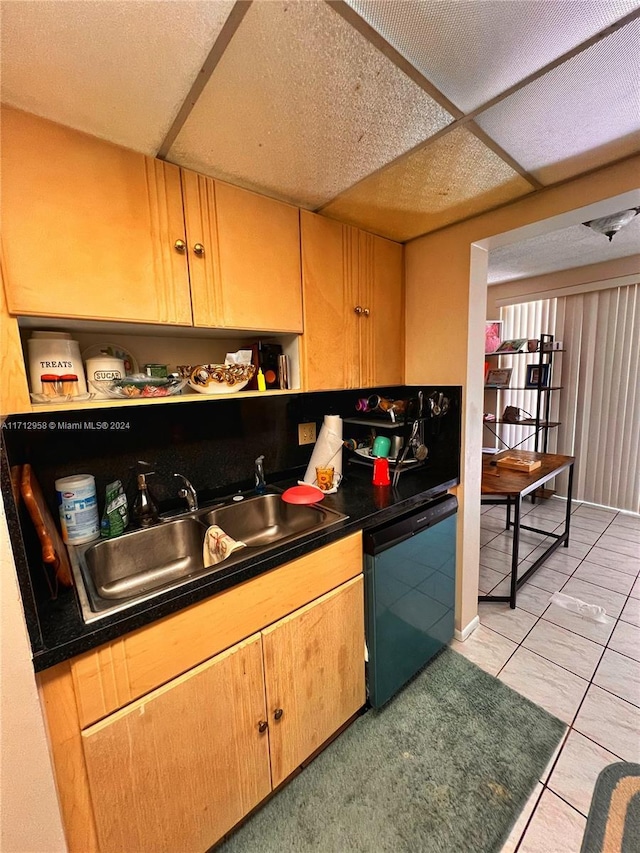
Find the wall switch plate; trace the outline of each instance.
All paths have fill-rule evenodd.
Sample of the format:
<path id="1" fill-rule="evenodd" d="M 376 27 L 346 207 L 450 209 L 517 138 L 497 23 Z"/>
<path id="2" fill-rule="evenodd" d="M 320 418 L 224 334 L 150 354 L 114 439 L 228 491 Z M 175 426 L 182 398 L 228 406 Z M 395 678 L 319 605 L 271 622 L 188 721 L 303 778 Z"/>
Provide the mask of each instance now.
<path id="1" fill-rule="evenodd" d="M 314 443 L 316 440 L 316 424 L 314 422 L 299 424 L 298 427 L 298 433 L 299 445 L 304 445 Z"/>

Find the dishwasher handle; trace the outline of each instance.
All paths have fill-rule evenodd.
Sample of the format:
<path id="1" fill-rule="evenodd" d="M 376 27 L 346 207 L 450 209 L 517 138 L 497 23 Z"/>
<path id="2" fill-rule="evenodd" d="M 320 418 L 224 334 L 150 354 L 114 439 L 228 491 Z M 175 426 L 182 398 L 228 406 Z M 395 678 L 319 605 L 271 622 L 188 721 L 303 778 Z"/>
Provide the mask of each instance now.
<path id="1" fill-rule="evenodd" d="M 364 554 L 374 556 L 415 535 L 431 527 L 456 513 L 458 508 L 457 497 L 448 494 L 429 502 L 379 527 L 366 532 L 364 536 Z"/>

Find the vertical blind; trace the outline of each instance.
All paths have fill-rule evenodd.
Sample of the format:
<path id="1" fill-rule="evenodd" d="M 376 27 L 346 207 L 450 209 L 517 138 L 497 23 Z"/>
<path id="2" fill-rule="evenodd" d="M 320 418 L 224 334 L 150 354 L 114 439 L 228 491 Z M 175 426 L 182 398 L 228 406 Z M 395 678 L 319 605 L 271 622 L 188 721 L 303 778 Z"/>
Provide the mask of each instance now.
<path id="1" fill-rule="evenodd" d="M 566 451 L 577 457 L 574 495 L 579 499 L 611 507 L 640 513 L 640 344 L 640 285 L 636 285 L 586 293 L 565 298 L 563 335 L 567 352 L 563 358 L 563 376 L 560 409 L 561 430 L 557 439 L 572 449 Z"/>
<path id="2" fill-rule="evenodd" d="M 555 335 L 556 340 L 562 340 L 565 352 L 555 356 L 551 384 L 562 386 L 562 390 L 553 392 L 551 419 L 561 421 L 559 428 L 550 431 L 548 451 L 576 456 L 573 496 L 577 500 L 640 513 L 640 284 L 601 290 L 560 298 L 506 306 L 502 308 L 503 338 L 536 337 L 542 332 Z M 531 391 L 510 390 L 502 394 L 505 404 L 518 406 L 534 414 L 535 396 Z M 525 385 L 525 361 L 531 361 L 523 356 L 511 356 L 509 366 L 513 366 L 511 386 Z M 523 436 L 524 427 L 503 427 L 501 433 L 509 446 L 514 446 Z M 566 476 L 556 483 L 559 494 L 566 494 Z M 518 446 L 524 449 L 533 449 L 532 439 Z"/>

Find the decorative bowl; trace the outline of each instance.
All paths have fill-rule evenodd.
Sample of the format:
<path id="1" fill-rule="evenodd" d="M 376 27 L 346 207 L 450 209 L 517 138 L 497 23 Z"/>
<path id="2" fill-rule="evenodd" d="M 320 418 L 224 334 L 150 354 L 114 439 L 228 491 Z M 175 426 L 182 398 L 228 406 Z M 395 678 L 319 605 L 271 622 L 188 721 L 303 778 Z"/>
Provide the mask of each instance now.
<path id="1" fill-rule="evenodd" d="M 173 377 L 163 378 L 138 374 L 115 380 L 109 383 L 103 382 L 90 382 L 96 390 L 107 394 L 110 398 L 123 399 L 130 399 L 149 398 L 171 396 L 177 394 L 185 387 L 187 380 Z"/>
<path id="2" fill-rule="evenodd" d="M 213 395 L 238 392 L 244 388 L 253 377 L 256 369 L 253 364 L 242 365 L 204 364 L 193 367 L 188 382 L 190 388 L 201 393 Z"/>

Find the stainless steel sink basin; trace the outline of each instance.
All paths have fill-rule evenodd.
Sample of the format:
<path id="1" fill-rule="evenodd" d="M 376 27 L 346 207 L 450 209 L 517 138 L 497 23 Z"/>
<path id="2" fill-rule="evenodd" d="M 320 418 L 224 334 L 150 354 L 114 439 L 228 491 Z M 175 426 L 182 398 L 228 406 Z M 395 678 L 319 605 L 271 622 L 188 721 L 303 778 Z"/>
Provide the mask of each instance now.
<path id="1" fill-rule="evenodd" d="M 189 517 L 179 519 L 147 529 L 137 531 L 129 535 L 95 544 L 85 552 L 86 567 L 99 598 L 111 600 L 129 599 L 194 574 L 203 568 L 202 553 L 205 529 L 197 519 Z"/>
<path id="2" fill-rule="evenodd" d="M 283 502 L 279 493 L 248 497 L 240 502 L 202 509 L 163 521 L 155 526 L 125 534 L 118 538 L 70 548 L 71 561 L 84 620 L 90 622 L 145 600 L 200 576 L 204 577 L 233 565 L 250 560 L 282 545 L 323 529 L 347 517 L 322 505 L 296 505 Z M 247 547 L 237 550 L 221 563 L 205 568 L 202 553 L 206 531 L 211 524 L 217 524 L 234 539 L 244 542 Z"/>
<path id="3" fill-rule="evenodd" d="M 321 517 L 326 510 L 316 505 L 304 505 L 285 503 L 279 494 L 266 494 L 243 501 L 239 504 L 232 504 L 199 514 L 199 518 L 208 526 L 214 524 L 218 525 L 231 537 L 246 544 L 249 548 L 261 548 L 304 533 L 317 528 L 321 523 Z"/>

